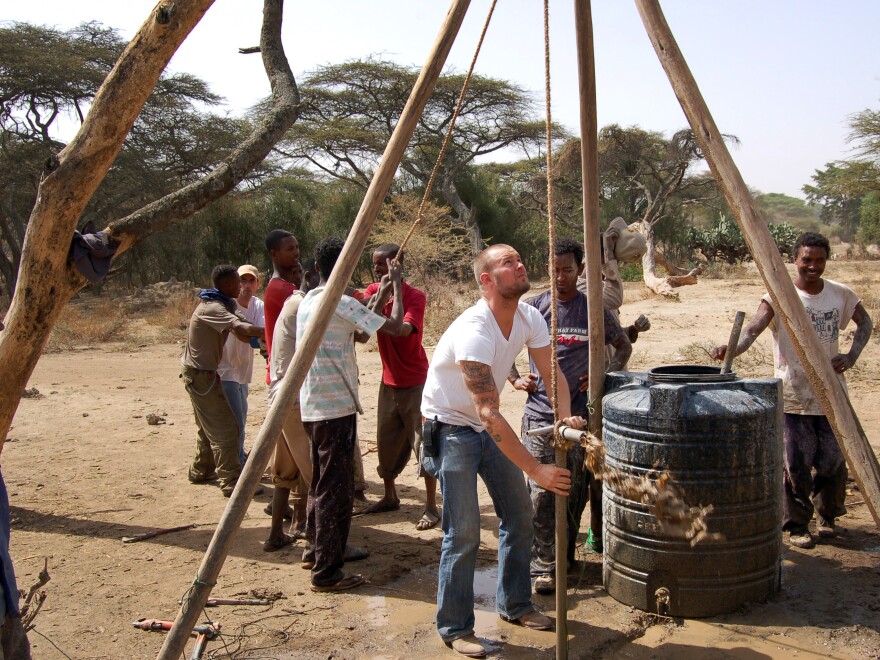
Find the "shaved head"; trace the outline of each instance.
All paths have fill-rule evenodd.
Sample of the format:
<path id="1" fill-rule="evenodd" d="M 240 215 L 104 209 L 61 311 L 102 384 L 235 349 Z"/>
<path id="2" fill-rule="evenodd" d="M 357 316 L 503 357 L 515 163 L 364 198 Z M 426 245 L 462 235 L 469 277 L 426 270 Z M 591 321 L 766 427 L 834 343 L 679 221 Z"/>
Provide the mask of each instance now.
<path id="1" fill-rule="evenodd" d="M 475 278 L 479 286 L 482 287 L 481 278 L 481 274 L 490 272 L 493 263 L 500 253 L 506 250 L 513 250 L 510 246 L 503 244 L 496 244 L 486 248 L 478 254 L 473 263 L 473 270 Z"/>

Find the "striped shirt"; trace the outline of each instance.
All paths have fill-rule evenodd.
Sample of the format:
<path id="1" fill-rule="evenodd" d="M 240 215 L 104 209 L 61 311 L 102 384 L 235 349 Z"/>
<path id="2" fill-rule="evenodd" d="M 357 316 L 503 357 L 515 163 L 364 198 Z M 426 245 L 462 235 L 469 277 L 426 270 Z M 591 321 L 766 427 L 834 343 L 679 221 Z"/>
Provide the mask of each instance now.
<path id="1" fill-rule="evenodd" d="M 300 391 L 300 402 L 303 421 L 319 421 L 344 417 L 359 411 L 358 390 L 358 371 L 353 336 L 356 331 L 373 334 L 386 322 L 385 317 L 376 314 L 350 296 L 343 295 L 339 302 Z M 300 304 L 297 316 L 297 345 L 301 340 L 307 324 L 318 306 L 324 287 L 318 287 L 307 294 Z"/>

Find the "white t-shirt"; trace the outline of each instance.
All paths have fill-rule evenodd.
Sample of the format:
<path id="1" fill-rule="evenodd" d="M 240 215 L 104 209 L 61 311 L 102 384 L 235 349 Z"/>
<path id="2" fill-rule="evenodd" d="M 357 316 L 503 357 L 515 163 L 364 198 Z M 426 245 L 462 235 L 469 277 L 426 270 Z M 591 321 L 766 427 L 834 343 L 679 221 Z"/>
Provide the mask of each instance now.
<path id="1" fill-rule="evenodd" d="M 533 307 L 519 302 L 509 339 L 505 339 L 487 303 L 482 299 L 455 320 L 444 333 L 437 345 L 430 364 L 421 404 L 421 411 L 424 417 L 455 425 L 469 426 L 479 433 L 484 430 L 469 391 L 465 385 L 459 362 L 471 361 L 490 365 L 499 394 L 503 388 L 512 365 L 524 345 L 531 349 L 549 346 L 550 339 L 546 323 L 539 311 Z"/>
<path id="2" fill-rule="evenodd" d="M 839 334 L 848 324 L 860 299 L 856 293 L 846 286 L 824 278 L 824 288 L 819 294 L 813 295 L 796 288 L 801 301 L 827 355 L 831 358 L 839 354 Z M 773 335 L 775 376 L 782 380 L 784 412 L 792 414 L 824 415 L 786 330 L 778 320 L 778 314 L 773 317 L 770 327 Z M 845 379 L 842 374 L 837 374 L 841 384 L 846 391 Z M 761 298 L 773 306 L 769 293 Z"/>
<path id="3" fill-rule="evenodd" d="M 254 348 L 248 343 L 243 342 L 230 333 L 225 344 L 222 358 L 217 370 L 221 380 L 232 381 L 242 384 L 249 384 L 252 380 L 254 356 Z M 237 304 L 237 308 L 247 322 L 260 327 L 264 327 L 264 303 L 255 296 L 251 298 L 249 306 L 245 308 Z"/>

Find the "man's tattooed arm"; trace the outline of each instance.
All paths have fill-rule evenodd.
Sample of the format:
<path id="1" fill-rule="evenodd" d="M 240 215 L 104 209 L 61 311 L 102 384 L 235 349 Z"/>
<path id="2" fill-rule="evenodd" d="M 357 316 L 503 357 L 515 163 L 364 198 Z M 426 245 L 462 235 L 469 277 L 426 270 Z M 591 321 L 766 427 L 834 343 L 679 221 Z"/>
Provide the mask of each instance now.
<path id="1" fill-rule="evenodd" d="M 558 494 L 567 494 L 570 486 L 570 473 L 566 470 L 550 465 L 542 464 L 527 451 L 507 421 L 500 412 L 500 398 L 490 365 L 469 361 L 461 361 L 460 365 L 465 385 L 470 393 L 479 417 L 487 432 L 508 459 L 527 474 L 542 487 Z"/>

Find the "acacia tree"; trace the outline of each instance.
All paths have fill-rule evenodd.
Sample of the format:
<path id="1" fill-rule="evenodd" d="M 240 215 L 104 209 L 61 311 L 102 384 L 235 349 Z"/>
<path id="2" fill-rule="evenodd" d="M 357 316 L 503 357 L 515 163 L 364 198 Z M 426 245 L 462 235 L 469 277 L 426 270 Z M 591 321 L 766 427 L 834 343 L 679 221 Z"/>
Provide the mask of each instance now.
<path id="1" fill-rule="evenodd" d="M 850 117 L 850 133 L 847 139 L 855 145 L 857 158 L 826 164 L 825 170 L 817 170 L 812 177 L 813 185 L 804 185 L 803 190 L 810 202 L 821 206 L 820 216 L 825 224 L 839 222 L 843 229 L 845 238 L 849 240 L 854 238 L 862 244 L 880 243 L 880 180 L 880 110 L 866 109 Z"/>
<path id="2" fill-rule="evenodd" d="M 404 107 L 419 70 L 377 59 L 370 59 L 322 67 L 307 76 L 302 84 L 303 106 L 301 119 L 278 147 L 282 154 L 307 164 L 325 175 L 344 180 L 365 188 Z M 464 169 L 476 159 L 506 149 L 513 149 L 526 154 L 541 147 L 544 139 L 544 122 L 536 116 L 530 96 L 525 90 L 507 81 L 476 75 L 471 78 L 467 95 L 455 125 L 451 142 L 440 168 L 435 185 L 436 192 L 453 211 L 448 218 L 469 236 L 472 252 L 477 253 L 485 246 L 478 220 L 478 209 L 462 194 L 459 179 Z M 401 169 L 422 187 L 427 184 L 455 109 L 464 80 L 464 75 L 443 75 L 439 79 L 402 161 Z"/>
<path id="3" fill-rule="evenodd" d="M 46 164 L 22 248 L 19 277 L 0 341 L 0 373 L 5 374 L 0 390 L 0 439 L 4 442 L 23 391 L 61 310 L 86 281 L 66 262 L 71 236 L 79 217 L 109 169 L 133 123 L 174 52 L 212 4 L 212 0 L 178 0 L 172 4 L 160 2 L 122 54 L 93 99 L 89 112 L 75 138 Z M 118 244 L 117 255 L 180 219 L 185 218 L 232 190 L 271 150 L 297 118 L 299 97 L 296 85 L 280 41 L 283 0 L 265 0 L 260 45 L 263 61 L 272 89 L 272 97 L 261 120 L 235 150 L 205 176 L 123 218 L 110 222 L 106 230 Z"/>
<path id="4" fill-rule="evenodd" d="M 67 116 L 82 124 L 89 104 L 126 45 L 116 31 L 91 21 L 66 32 L 17 22 L 0 28 L 0 59 L 5 74 L 0 78 L 0 184 L 5 192 L 0 197 L 0 272 L 8 291 L 14 290 L 28 215 L 33 207 L 44 162 L 66 146 L 51 137 L 58 120 Z M 223 159 L 246 134 L 247 124 L 243 120 L 213 115 L 199 109 L 216 105 L 221 99 L 210 91 L 204 82 L 188 74 L 162 75 L 134 124 L 108 174 L 85 208 L 78 224 L 90 221 L 100 226 L 201 177 Z"/>

